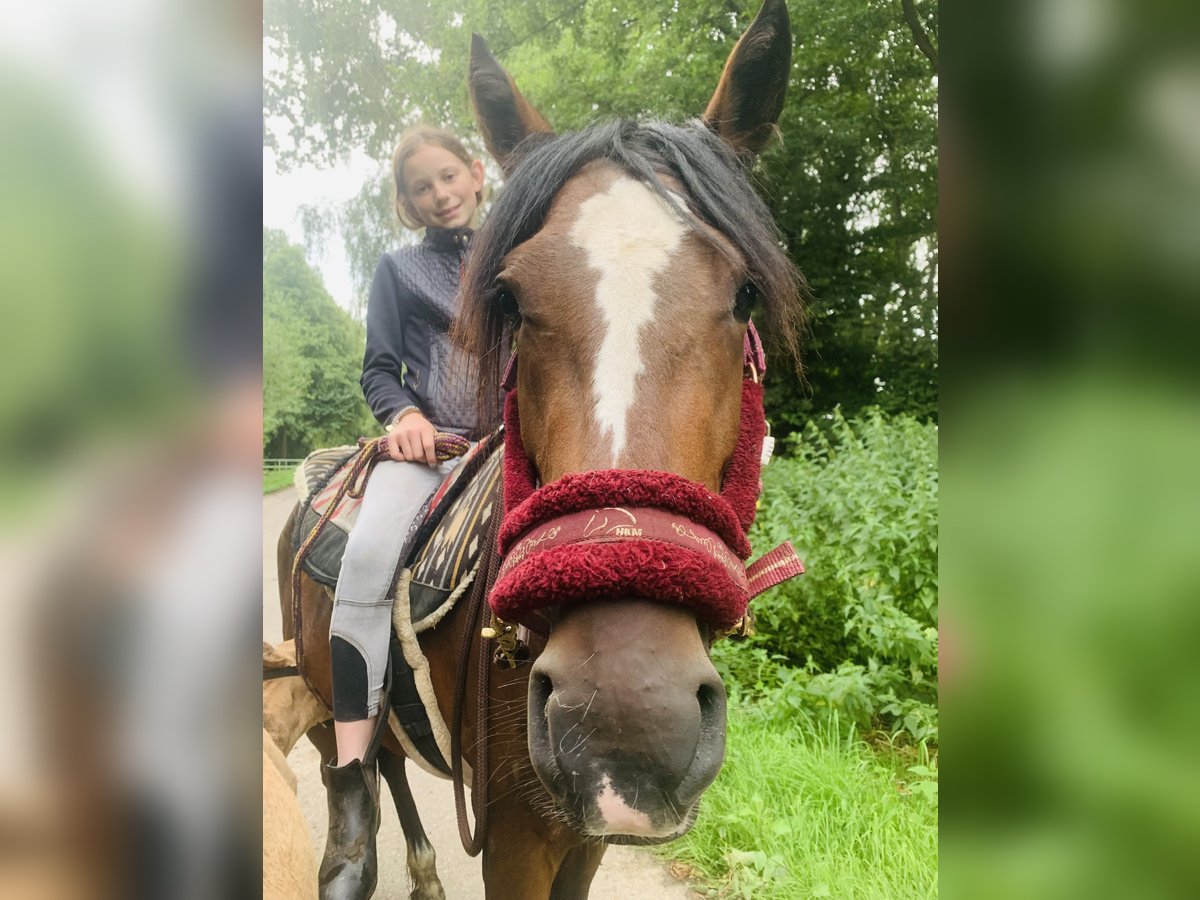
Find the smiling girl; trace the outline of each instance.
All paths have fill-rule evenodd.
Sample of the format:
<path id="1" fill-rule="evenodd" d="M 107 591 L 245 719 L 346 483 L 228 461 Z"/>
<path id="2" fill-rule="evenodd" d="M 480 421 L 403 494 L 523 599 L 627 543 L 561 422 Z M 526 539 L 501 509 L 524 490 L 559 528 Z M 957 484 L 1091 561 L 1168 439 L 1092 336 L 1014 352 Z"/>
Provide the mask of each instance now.
<path id="1" fill-rule="evenodd" d="M 404 132 L 393 158 L 396 213 L 406 227 L 426 230 L 421 243 L 383 255 L 378 264 L 369 294 L 366 349 L 361 383 L 370 409 L 387 431 L 388 459 L 375 467 L 344 554 L 329 632 L 337 758 L 323 769 L 329 797 L 329 835 L 320 873 L 321 898 L 369 896 L 376 879 L 375 826 L 378 814 L 378 782 L 373 761 L 363 762 L 379 714 L 392 617 L 392 587 L 403 539 L 425 499 L 458 462 L 437 463 L 434 442 L 436 431 L 450 432 L 476 440 L 480 437 L 475 386 L 453 362 L 448 330 L 454 317 L 461 269 L 485 185 L 482 161 L 471 157 L 457 138 L 443 130 L 422 126 Z"/>

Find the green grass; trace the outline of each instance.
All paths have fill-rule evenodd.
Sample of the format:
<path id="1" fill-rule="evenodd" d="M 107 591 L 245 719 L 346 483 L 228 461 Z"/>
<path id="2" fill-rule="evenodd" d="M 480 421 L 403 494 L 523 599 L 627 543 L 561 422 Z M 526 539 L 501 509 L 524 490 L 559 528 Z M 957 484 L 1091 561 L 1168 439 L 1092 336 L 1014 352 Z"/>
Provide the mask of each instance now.
<path id="1" fill-rule="evenodd" d="M 269 494 L 287 488 L 293 484 L 294 476 L 294 470 L 289 469 L 263 473 L 263 494 Z"/>
<path id="2" fill-rule="evenodd" d="M 910 752 L 876 751 L 858 739 L 852 728 L 834 720 L 823 726 L 807 724 L 784 726 L 769 720 L 766 711 L 752 705 L 737 707 L 731 701 L 727 755 L 722 772 L 704 796 L 697 825 L 686 837 L 664 847 L 661 853 L 681 862 L 701 893 L 711 897 L 765 900 L 803 898 L 924 898 L 937 896 L 937 765 Z"/>

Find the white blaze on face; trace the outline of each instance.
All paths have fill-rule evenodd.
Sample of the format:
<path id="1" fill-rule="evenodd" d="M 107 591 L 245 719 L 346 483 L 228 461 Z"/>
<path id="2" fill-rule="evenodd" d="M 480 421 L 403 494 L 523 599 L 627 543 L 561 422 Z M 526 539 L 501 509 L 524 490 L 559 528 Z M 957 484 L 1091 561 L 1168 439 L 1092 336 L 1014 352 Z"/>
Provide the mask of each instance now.
<path id="1" fill-rule="evenodd" d="M 573 244 L 586 252 L 589 266 L 597 272 L 596 300 L 607 328 L 596 356 L 594 379 L 595 418 L 601 432 L 610 435 L 614 468 L 626 442 L 627 417 L 634 400 L 638 376 L 644 371 L 639 338 L 642 326 L 654 320 L 657 297 L 653 287 L 654 278 L 666 269 L 688 227 L 665 201 L 638 180 L 622 175 L 605 191 L 589 198 L 580 205 L 579 214 L 569 234 Z"/>

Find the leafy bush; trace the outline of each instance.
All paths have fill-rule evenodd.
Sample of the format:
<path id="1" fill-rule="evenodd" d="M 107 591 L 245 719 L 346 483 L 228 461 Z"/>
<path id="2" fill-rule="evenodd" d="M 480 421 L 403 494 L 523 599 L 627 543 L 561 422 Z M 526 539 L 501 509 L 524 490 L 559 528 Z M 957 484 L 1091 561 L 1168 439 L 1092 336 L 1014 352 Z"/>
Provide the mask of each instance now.
<path id="1" fill-rule="evenodd" d="M 758 632 L 747 645 L 720 648 L 715 657 L 730 678 L 748 691 L 779 690 L 783 703 L 841 710 L 863 726 L 878 720 L 891 730 L 905 730 L 918 740 L 936 739 L 937 624 L 937 426 L 905 416 L 888 417 L 876 411 L 849 421 L 838 412 L 789 440 L 785 453 L 764 469 L 765 495 L 751 539 L 761 551 L 790 538 L 809 570 L 803 577 L 771 590 L 754 601 Z"/>

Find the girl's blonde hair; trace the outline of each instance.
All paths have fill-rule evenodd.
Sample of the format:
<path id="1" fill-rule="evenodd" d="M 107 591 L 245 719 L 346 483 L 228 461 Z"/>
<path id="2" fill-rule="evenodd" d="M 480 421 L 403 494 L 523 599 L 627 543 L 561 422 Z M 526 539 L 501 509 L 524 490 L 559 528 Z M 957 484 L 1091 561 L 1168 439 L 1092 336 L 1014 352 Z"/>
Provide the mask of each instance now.
<path id="1" fill-rule="evenodd" d="M 409 211 L 403 175 L 403 167 L 408 158 L 421 146 L 430 145 L 441 147 L 456 156 L 469 170 L 474 160 L 459 139 L 446 130 L 426 125 L 418 125 L 403 132 L 392 158 L 392 172 L 395 185 L 394 207 L 399 221 L 407 228 L 415 230 L 425 227 L 425 223 Z M 483 204 L 483 190 L 475 193 L 477 204 Z"/>

